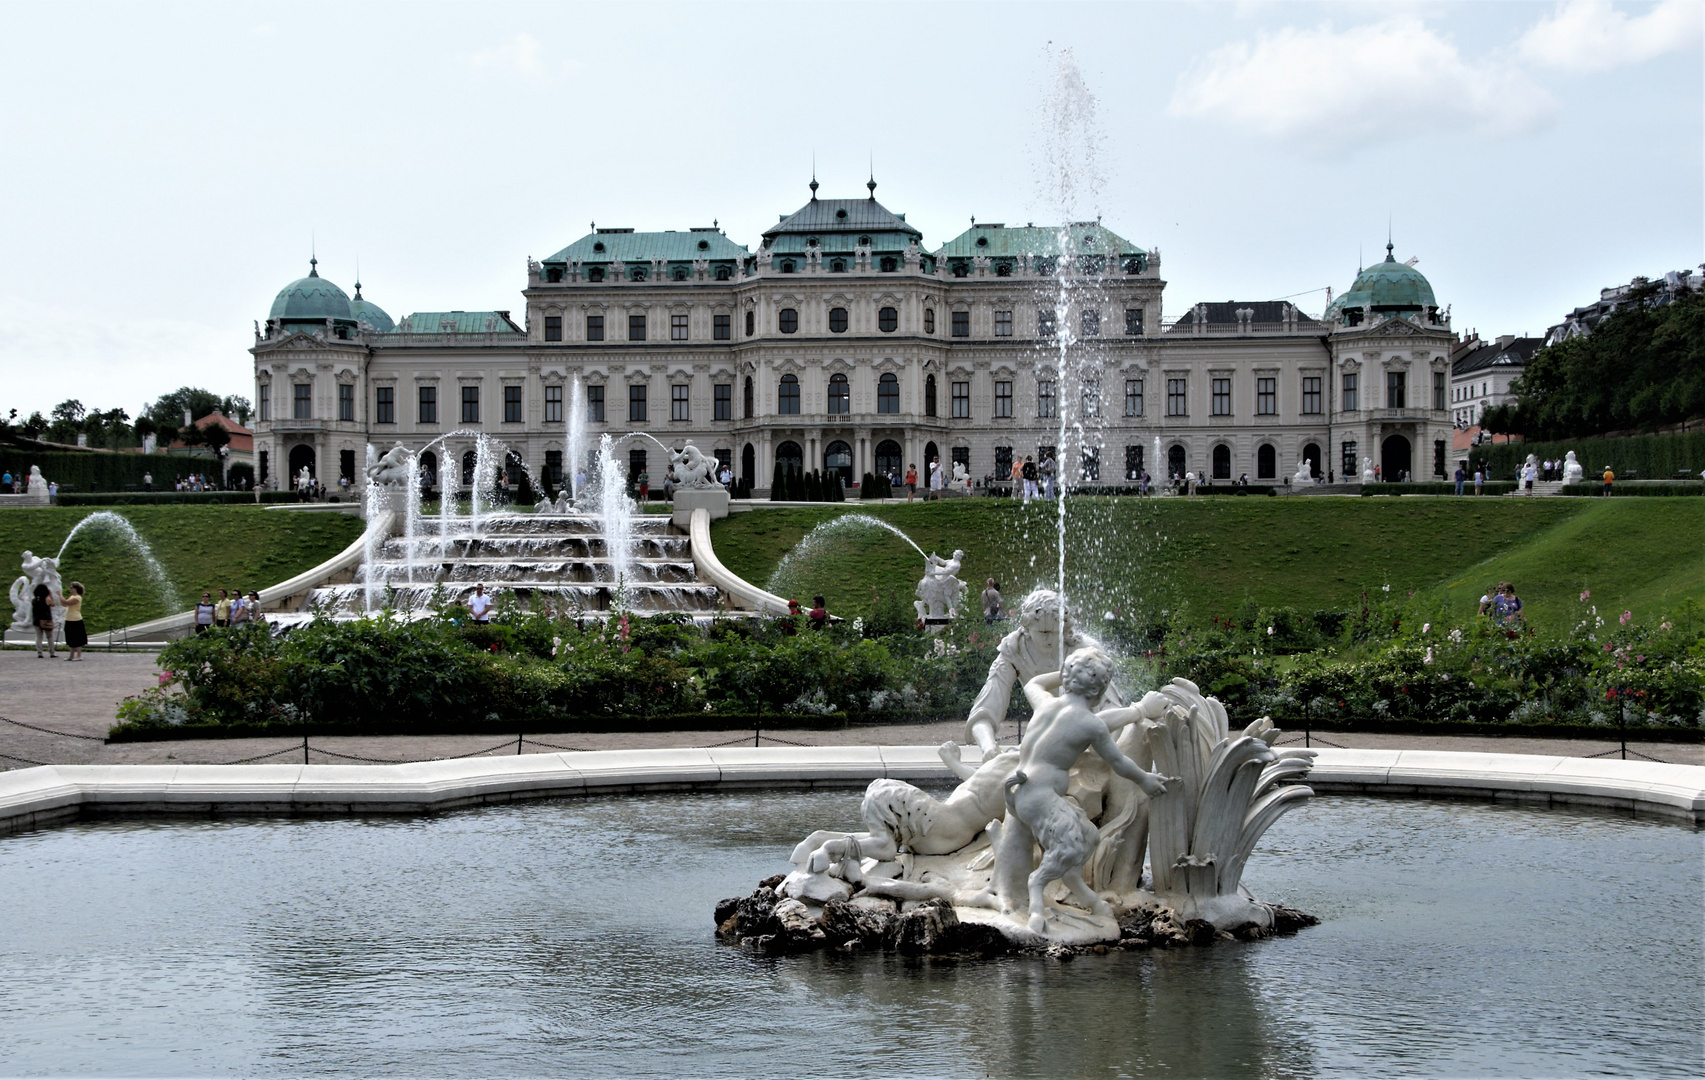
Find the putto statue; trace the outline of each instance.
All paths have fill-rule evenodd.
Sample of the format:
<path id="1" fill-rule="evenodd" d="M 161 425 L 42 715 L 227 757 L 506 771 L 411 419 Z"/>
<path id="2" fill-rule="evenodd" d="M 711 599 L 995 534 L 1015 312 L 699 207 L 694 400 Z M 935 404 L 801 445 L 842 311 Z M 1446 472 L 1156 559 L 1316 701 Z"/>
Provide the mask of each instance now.
<path id="1" fill-rule="evenodd" d="M 39 466 L 30 465 L 27 484 L 25 489 L 27 494 L 46 497 L 49 491 L 49 485 L 40 471 Z"/>
<path id="2" fill-rule="evenodd" d="M 1311 466 L 1307 459 L 1303 459 L 1298 462 L 1296 470 L 1292 478 L 1293 487 L 1300 487 L 1314 482 Z"/>
<path id="3" fill-rule="evenodd" d="M 1375 483 L 1377 477 L 1371 457 L 1364 457 L 1361 475 L 1361 479 L 1363 483 Z"/>
<path id="4" fill-rule="evenodd" d="M 950 559 L 943 560 L 933 553 L 927 556 L 925 574 L 916 587 L 914 607 L 920 620 L 927 622 L 938 622 L 951 620 L 957 617 L 959 606 L 968 586 L 955 576 L 962 566 L 963 550 L 955 550 Z"/>
<path id="5" fill-rule="evenodd" d="M 37 557 L 28 549 L 22 553 L 21 568 L 23 572 L 12 584 L 9 590 L 9 599 L 15 608 L 11 630 L 32 630 L 31 606 L 36 586 L 45 584 L 56 596 L 62 592 L 62 584 L 57 565 L 57 560 L 51 557 Z M 54 610 L 56 620 L 61 617 L 61 609 L 56 606 Z"/>
<path id="6" fill-rule="evenodd" d="M 375 458 L 375 451 L 370 444 L 367 449 L 368 462 L 364 471 L 370 483 L 391 487 L 403 486 L 412 482 L 413 466 L 412 454 L 400 441 L 382 456 Z"/>
<path id="7" fill-rule="evenodd" d="M 1576 458 L 1575 452 L 1571 450 L 1566 453 L 1563 469 L 1563 477 L 1565 484 L 1577 484 L 1582 482 L 1584 470 Z"/>
<path id="8" fill-rule="evenodd" d="M 671 467 L 677 486 L 685 488 L 709 488 L 717 486 L 715 476 L 718 461 L 715 457 L 705 455 L 689 442 L 679 451 L 671 454 Z"/>

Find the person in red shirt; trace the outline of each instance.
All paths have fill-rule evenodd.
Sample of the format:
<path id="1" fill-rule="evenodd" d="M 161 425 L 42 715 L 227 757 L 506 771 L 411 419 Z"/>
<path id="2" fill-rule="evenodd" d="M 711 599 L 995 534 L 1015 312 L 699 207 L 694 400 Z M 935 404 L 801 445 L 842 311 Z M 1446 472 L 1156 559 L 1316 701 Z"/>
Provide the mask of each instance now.
<path id="1" fill-rule="evenodd" d="M 905 476 L 905 483 L 908 493 L 908 502 L 913 501 L 917 482 L 917 473 L 915 463 L 908 466 Z"/>
<path id="2" fill-rule="evenodd" d="M 827 624 L 828 614 L 826 610 L 826 602 L 824 596 L 818 595 L 813 598 L 813 607 L 808 613 L 810 624 L 814 629 L 822 630 Z"/>

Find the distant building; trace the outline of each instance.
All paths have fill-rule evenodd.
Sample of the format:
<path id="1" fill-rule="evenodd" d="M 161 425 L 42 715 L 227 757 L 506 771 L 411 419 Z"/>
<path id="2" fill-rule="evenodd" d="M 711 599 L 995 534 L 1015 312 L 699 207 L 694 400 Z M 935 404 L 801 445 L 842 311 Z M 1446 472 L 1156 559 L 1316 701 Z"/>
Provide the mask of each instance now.
<path id="1" fill-rule="evenodd" d="M 1597 324 L 1627 302 L 1634 293 L 1654 284 L 1647 277 L 1635 277 L 1629 283 L 1602 289 L 1598 302 L 1572 310 L 1562 322 L 1549 328 L 1543 343 L 1550 345 L 1589 334 Z M 1657 283 L 1657 292 L 1652 301 L 1657 305 L 1670 304 L 1681 291 L 1698 288 L 1700 283 L 1692 270 L 1670 271 Z M 1705 263 L 1699 268 L 1705 272 Z"/>
<path id="2" fill-rule="evenodd" d="M 1475 333 L 1471 333 L 1452 350 L 1450 403 L 1453 427 L 1460 431 L 1475 431 L 1486 409 L 1513 401 L 1512 384 L 1522 373 L 1526 364 L 1546 343 L 1543 338 L 1501 335 L 1494 341 L 1484 341 Z"/>

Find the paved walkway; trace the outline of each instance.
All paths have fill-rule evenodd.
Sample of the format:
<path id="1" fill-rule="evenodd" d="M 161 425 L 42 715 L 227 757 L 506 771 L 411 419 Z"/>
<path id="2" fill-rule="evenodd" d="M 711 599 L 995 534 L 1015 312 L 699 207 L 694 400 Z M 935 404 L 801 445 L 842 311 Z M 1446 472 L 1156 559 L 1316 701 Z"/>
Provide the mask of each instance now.
<path id="1" fill-rule="evenodd" d="M 260 756 L 263 762 L 301 762 L 301 739 L 274 738 L 105 744 L 102 740 L 115 718 L 118 702 L 157 683 L 154 654 L 89 652 L 81 663 L 36 658 L 33 650 L 0 650 L 0 718 L 0 769 L 25 767 L 31 764 L 232 763 Z M 308 760 L 313 763 L 379 763 L 517 752 L 516 737 L 476 736 L 310 737 Z M 1373 749 L 1426 749 L 1598 757 L 1618 747 L 1614 741 L 1468 736 L 1386 735 L 1314 732 L 1323 745 Z M 526 752 L 547 752 L 557 748 L 590 750 L 727 745 L 753 740 L 751 729 L 721 731 L 622 733 L 527 732 Z M 832 730 L 766 729 L 760 738 L 764 744 L 829 745 L 935 745 L 961 734 L 959 722 L 941 722 Z M 1678 764 L 1705 765 L 1705 744 L 1630 743 L 1630 753 Z M 1003 738 L 1016 739 L 1016 726 L 1009 724 Z"/>

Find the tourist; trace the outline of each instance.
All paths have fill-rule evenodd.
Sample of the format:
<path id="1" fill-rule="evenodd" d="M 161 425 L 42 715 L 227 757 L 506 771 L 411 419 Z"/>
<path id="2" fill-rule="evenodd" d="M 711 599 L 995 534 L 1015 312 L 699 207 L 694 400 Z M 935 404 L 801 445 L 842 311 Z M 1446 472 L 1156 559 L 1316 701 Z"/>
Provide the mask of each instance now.
<path id="1" fill-rule="evenodd" d="M 249 621 L 258 626 L 264 626 L 268 623 L 261 606 L 261 599 L 257 591 L 251 591 L 248 595 L 248 601 L 246 605 Z"/>
<path id="2" fill-rule="evenodd" d="M 1463 466 L 1459 463 L 1455 471 L 1454 477 L 1455 485 L 1455 495 L 1461 497 L 1464 493 L 1466 478 L 1466 472 Z"/>
<path id="3" fill-rule="evenodd" d="M 214 625 L 216 606 L 212 600 L 210 592 L 204 591 L 199 602 L 194 609 L 194 618 L 195 634 L 200 635 L 207 633 Z"/>
<path id="4" fill-rule="evenodd" d="M 87 633 L 81 609 L 84 595 L 84 587 L 80 582 L 72 581 L 68 595 L 63 595 L 60 599 L 65 612 L 64 623 L 64 631 L 66 644 L 69 651 L 68 661 L 77 661 L 83 659 L 82 653 L 87 644 Z"/>
<path id="5" fill-rule="evenodd" d="M 214 625 L 222 628 L 230 626 L 231 601 L 227 590 L 221 589 L 219 593 L 219 599 L 215 604 Z"/>
<path id="6" fill-rule="evenodd" d="M 1477 466 L 1473 474 L 1474 488 L 1474 494 L 1479 497 L 1482 493 L 1482 486 L 1484 478 L 1484 468 L 1481 466 Z"/>
<path id="7" fill-rule="evenodd" d="M 1042 487 L 1042 498 L 1047 499 L 1054 498 L 1057 467 L 1054 456 L 1051 452 L 1045 456 L 1039 465 Z"/>
<path id="8" fill-rule="evenodd" d="M 938 456 L 931 459 L 929 466 L 928 485 L 929 491 L 928 498 L 933 500 L 941 498 L 941 492 L 945 485 L 945 474 Z"/>
<path id="9" fill-rule="evenodd" d="M 233 590 L 228 619 L 228 624 L 233 627 L 245 626 L 248 622 L 250 613 L 247 601 L 242 591 L 238 589 Z"/>
<path id="10" fill-rule="evenodd" d="M 483 583 L 476 585 L 475 593 L 470 597 L 467 605 L 474 624 L 489 624 L 489 614 L 493 604 L 493 599 L 485 594 Z"/>
<path id="11" fill-rule="evenodd" d="M 58 505 L 59 483 L 56 481 L 51 481 L 48 486 L 50 504 Z"/>
<path id="12" fill-rule="evenodd" d="M 1521 613 L 1524 606 L 1511 583 L 1505 582 L 1500 585 L 1498 594 L 1493 601 L 1493 608 L 1495 620 L 1507 629 L 1519 629 L 1522 621 Z"/>
<path id="13" fill-rule="evenodd" d="M 1492 617 L 1493 613 L 1492 608 L 1493 602 L 1500 592 L 1500 585 L 1494 584 L 1489 586 L 1480 598 L 1477 614 L 1483 617 Z"/>
<path id="14" fill-rule="evenodd" d="M 801 606 L 797 600 L 789 599 L 787 603 L 787 616 L 783 621 L 783 633 L 790 636 L 797 634 L 798 620 L 801 613 Z"/>
<path id="15" fill-rule="evenodd" d="M 1526 494 L 1532 496 L 1537 468 L 1536 464 L 1531 460 L 1522 467 L 1521 474 L 1524 484 L 1524 489 Z"/>
<path id="16" fill-rule="evenodd" d="M 1026 504 L 1037 496 L 1039 473 L 1031 455 L 1025 455 L 1021 473 L 1023 479 L 1024 491 L 1023 500 Z"/>
<path id="17" fill-rule="evenodd" d="M 1612 495 L 1615 476 L 1611 467 L 1608 464 L 1603 471 L 1603 496 L 1608 497 Z"/>
<path id="18" fill-rule="evenodd" d="M 143 479 L 143 483 L 145 492 L 151 493 L 153 489 L 153 484 L 152 477 L 150 472 L 145 472 Z"/>
<path id="19" fill-rule="evenodd" d="M 55 647 L 55 628 L 52 613 L 54 602 L 49 586 L 44 583 L 35 586 L 31 606 L 31 621 L 36 637 L 36 657 L 41 659 L 44 640 L 48 650 L 48 658 L 57 658 Z"/>
<path id="20" fill-rule="evenodd" d="M 718 478 L 719 482 L 724 488 L 728 488 L 731 484 L 732 480 L 732 473 L 730 467 L 724 463 L 719 471 Z"/>
<path id="21" fill-rule="evenodd" d="M 828 617 L 825 597 L 818 595 L 813 598 L 813 608 L 809 611 L 808 616 L 812 629 L 821 630 L 827 625 Z"/>
<path id="22" fill-rule="evenodd" d="M 917 484 L 917 473 L 915 463 L 908 465 L 904 480 L 908 496 L 908 503 L 913 501 Z"/>
<path id="23" fill-rule="evenodd" d="M 986 586 L 981 595 L 982 608 L 986 624 L 991 625 L 999 621 L 1002 615 L 1002 597 L 996 579 L 992 577 L 986 579 Z"/>
<path id="24" fill-rule="evenodd" d="M 637 477 L 637 481 L 639 493 L 639 502 L 643 504 L 647 502 L 649 498 L 649 478 L 648 473 L 642 470 Z"/>
<path id="25" fill-rule="evenodd" d="M 1145 496 L 1151 494 L 1151 486 L 1152 482 L 1151 475 L 1147 470 L 1141 471 L 1140 482 L 1140 493 Z"/>
<path id="26" fill-rule="evenodd" d="M 0 486 L 9 491 L 12 486 L 12 474 L 7 471 L 0 475 Z"/>
<path id="27" fill-rule="evenodd" d="M 1197 477 L 1193 470 L 1188 470 L 1185 475 L 1185 494 L 1191 496 L 1195 495 L 1197 490 Z"/>
<path id="28" fill-rule="evenodd" d="M 1022 499 L 1023 495 L 1024 463 L 1022 459 L 1014 458 L 1009 471 L 1012 487 L 1011 494 L 1014 499 Z"/>

